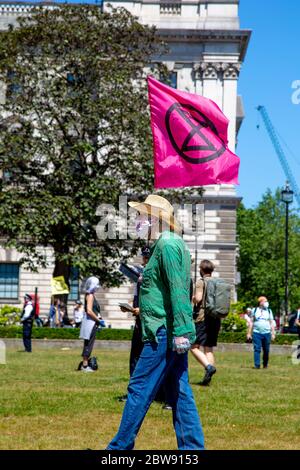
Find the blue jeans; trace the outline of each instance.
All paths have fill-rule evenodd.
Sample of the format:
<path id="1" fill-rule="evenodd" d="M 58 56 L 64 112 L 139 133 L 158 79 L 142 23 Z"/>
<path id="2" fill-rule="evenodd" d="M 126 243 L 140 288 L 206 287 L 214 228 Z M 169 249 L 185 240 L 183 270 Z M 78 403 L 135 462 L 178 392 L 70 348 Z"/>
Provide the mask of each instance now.
<path id="1" fill-rule="evenodd" d="M 263 333 L 258 333 L 254 332 L 252 336 L 253 340 L 254 352 L 254 364 L 256 368 L 260 368 L 260 359 L 261 349 L 263 349 L 263 367 L 267 367 L 269 359 L 269 354 L 271 339 L 271 333 L 261 334 Z"/>
<path id="2" fill-rule="evenodd" d="M 136 436 L 159 387 L 168 373 L 165 384 L 168 403 L 172 406 L 173 418 L 173 424 L 177 438 L 178 450 L 204 450 L 204 439 L 201 424 L 190 385 L 188 381 L 188 354 L 186 353 L 180 355 L 168 348 L 166 328 L 160 328 L 157 333 L 157 342 L 145 342 L 144 347 L 128 386 L 128 397 L 125 405 L 121 422 L 118 432 L 108 446 L 108 450 L 133 450 Z"/>

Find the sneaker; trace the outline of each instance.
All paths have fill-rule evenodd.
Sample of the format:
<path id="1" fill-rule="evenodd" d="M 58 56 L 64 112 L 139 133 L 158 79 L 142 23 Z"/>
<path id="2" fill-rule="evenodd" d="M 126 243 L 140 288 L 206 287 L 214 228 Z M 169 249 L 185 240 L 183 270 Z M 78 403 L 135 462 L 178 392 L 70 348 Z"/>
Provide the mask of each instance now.
<path id="1" fill-rule="evenodd" d="M 210 384 L 212 377 L 216 372 L 216 368 L 214 366 L 210 365 L 205 368 L 206 370 L 205 375 L 202 381 L 198 383 L 202 386 L 207 386 Z"/>
<path id="2" fill-rule="evenodd" d="M 83 365 L 81 370 L 85 372 L 94 372 L 94 371 L 91 367 L 87 366 L 85 368 Z"/>

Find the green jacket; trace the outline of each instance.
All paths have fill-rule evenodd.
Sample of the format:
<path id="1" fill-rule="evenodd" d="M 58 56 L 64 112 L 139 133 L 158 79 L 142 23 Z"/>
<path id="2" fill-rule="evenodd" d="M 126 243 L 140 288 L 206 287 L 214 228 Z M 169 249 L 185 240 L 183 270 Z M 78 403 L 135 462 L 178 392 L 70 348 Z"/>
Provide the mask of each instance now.
<path id="1" fill-rule="evenodd" d="M 191 267 L 190 254 L 182 238 L 176 234 L 165 230 L 151 248 L 151 257 L 143 273 L 143 279 L 140 291 L 140 315 L 142 327 L 142 337 L 143 341 L 156 341 L 156 332 L 161 326 L 165 326 L 167 330 L 169 346 L 171 346 L 173 336 L 179 336 L 188 335 L 191 343 L 195 342 L 195 328 L 192 315 L 192 309 L 190 299 L 190 273 Z"/>

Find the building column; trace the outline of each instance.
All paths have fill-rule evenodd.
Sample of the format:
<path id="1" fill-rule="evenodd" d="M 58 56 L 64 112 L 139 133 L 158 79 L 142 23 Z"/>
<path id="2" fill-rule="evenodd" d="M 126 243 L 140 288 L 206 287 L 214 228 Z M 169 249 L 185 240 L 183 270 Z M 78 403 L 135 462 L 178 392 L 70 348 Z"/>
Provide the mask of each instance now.
<path id="1" fill-rule="evenodd" d="M 221 66 L 223 74 L 223 104 L 222 108 L 224 113 L 229 120 L 228 135 L 229 144 L 228 145 L 231 151 L 235 152 L 236 140 L 236 119 L 237 97 L 237 82 L 241 65 L 240 63 L 233 63 L 223 62 Z"/>

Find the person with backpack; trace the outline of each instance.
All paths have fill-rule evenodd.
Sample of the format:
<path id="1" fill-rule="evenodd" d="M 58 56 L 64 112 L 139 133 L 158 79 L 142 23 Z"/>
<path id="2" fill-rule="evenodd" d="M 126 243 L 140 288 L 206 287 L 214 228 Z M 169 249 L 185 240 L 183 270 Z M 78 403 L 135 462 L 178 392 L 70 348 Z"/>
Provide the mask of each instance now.
<path id="1" fill-rule="evenodd" d="M 191 352 L 195 358 L 205 369 L 205 375 L 198 385 L 208 386 L 212 380 L 212 376 L 216 373 L 215 360 L 213 349 L 217 344 L 217 340 L 221 324 L 221 318 L 224 318 L 229 313 L 231 292 L 231 286 L 223 280 L 219 278 L 212 278 L 212 274 L 214 270 L 214 264 L 209 260 L 201 260 L 200 267 L 200 280 L 196 283 L 195 294 L 193 298 L 194 308 L 194 318 L 196 329 L 196 340 L 191 349 Z"/>
<path id="2" fill-rule="evenodd" d="M 263 349 L 263 368 L 267 368 L 269 360 L 270 341 L 275 339 L 275 333 L 274 320 L 272 311 L 269 307 L 268 299 L 264 296 L 260 296 L 258 299 L 258 306 L 252 310 L 251 319 L 251 324 L 248 331 L 247 339 L 252 339 L 254 350 L 254 369 L 260 369 L 261 355 L 261 349 Z"/>
<path id="3" fill-rule="evenodd" d="M 87 279 L 85 286 L 85 311 L 82 322 L 80 332 L 80 338 L 84 340 L 84 345 L 82 354 L 83 360 L 78 367 L 78 370 L 81 370 L 85 372 L 94 372 L 97 368 L 92 366 L 90 358 L 96 337 L 96 333 L 99 326 L 103 326 L 103 322 L 100 313 L 100 306 L 95 297 L 96 292 L 100 286 L 99 279 L 93 276 Z"/>
<path id="4" fill-rule="evenodd" d="M 23 325 L 23 341 L 25 349 L 25 352 L 32 352 L 31 338 L 32 334 L 32 330 L 34 315 L 34 310 L 32 301 L 32 297 L 28 294 L 25 294 L 24 299 L 24 304 L 22 313 L 21 318 L 20 320 Z"/>

